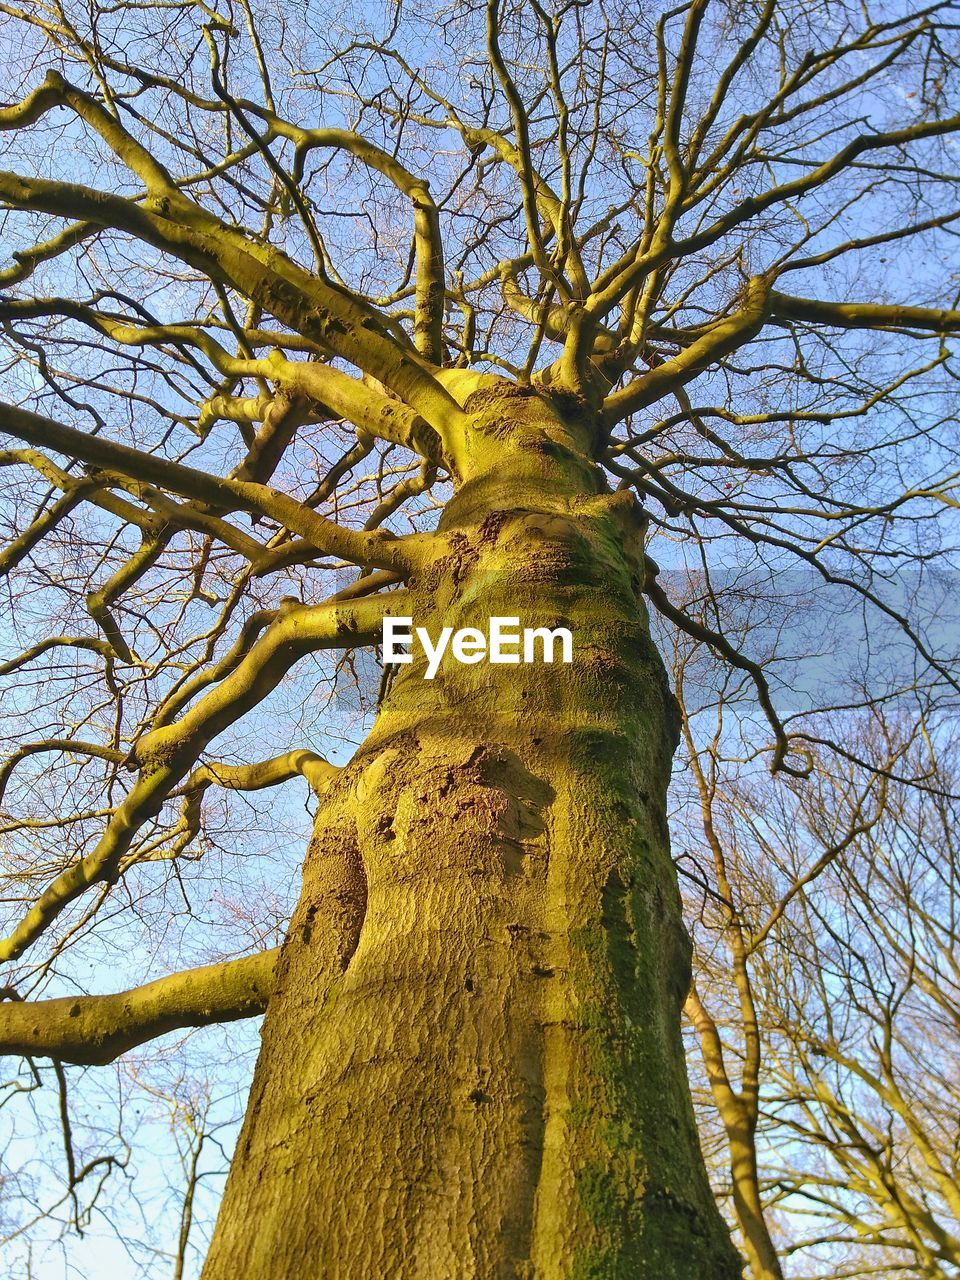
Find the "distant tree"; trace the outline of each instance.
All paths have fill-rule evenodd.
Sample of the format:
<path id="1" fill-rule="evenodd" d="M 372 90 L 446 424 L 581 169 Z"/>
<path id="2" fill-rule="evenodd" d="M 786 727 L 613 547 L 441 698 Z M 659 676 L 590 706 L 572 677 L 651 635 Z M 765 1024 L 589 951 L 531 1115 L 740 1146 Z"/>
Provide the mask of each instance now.
<path id="1" fill-rule="evenodd" d="M 734 717 L 730 686 L 717 699 L 713 735 L 703 715 L 697 742 L 691 716 L 685 723 L 686 751 L 702 828 L 699 849 L 683 862 L 689 908 L 696 913 L 694 975 L 685 1010 L 698 1039 L 708 1097 L 721 1123 L 710 1154 L 718 1184 L 730 1200 L 753 1278 L 791 1276 L 798 1261 L 805 1277 L 894 1277 L 906 1274 L 946 1280 L 960 1269 L 960 1149 L 957 1142 L 960 973 L 958 966 L 958 788 L 951 739 L 934 742 L 920 725 L 883 717 L 878 707 L 844 723 L 843 740 L 857 740 L 871 767 L 820 757 L 809 779 L 782 788 L 734 777 L 715 728 Z M 696 685 L 682 655 L 673 668 L 678 696 Z M 698 847 L 691 821 L 689 848 Z"/>
<path id="2" fill-rule="evenodd" d="M 768 1173 L 786 1204 L 792 1200 L 821 1224 L 823 1242 L 845 1248 L 849 1275 L 893 1277 L 904 1274 L 947 1280 L 960 1273 L 960 1150 L 956 1118 L 960 1112 L 960 979 L 956 901 L 960 880 L 956 772 L 925 752 L 930 770 L 931 793 L 907 793 L 892 784 L 879 815 L 837 861 L 827 881 L 802 894 L 797 909 L 778 922 L 770 972 L 763 979 L 762 1019 L 772 1030 L 769 1064 L 772 1106 L 784 1130 L 775 1167 Z M 848 809 L 854 779 L 827 772 L 817 790 L 804 794 L 795 829 L 823 845 L 827 817 Z M 791 859 L 794 845 L 788 838 L 783 852 Z"/>
<path id="3" fill-rule="evenodd" d="M 747 569 L 764 582 L 800 565 L 811 590 L 883 619 L 907 646 L 918 699 L 957 690 L 949 656 L 895 587 L 897 572 L 947 557 L 958 474 L 951 339 L 960 329 L 949 256 L 956 222 L 957 32 L 953 6 L 699 0 L 677 7 L 491 0 L 441 10 L 166 0 L 4 0 L 7 79 L 2 325 L 6 346 L 6 632 L 8 911 L 0 1048 L 29 1057 L 98 1064 L 170 1030 L 265 1012 L 260 1057 L 204 1277 L 736 1277 L 741 1267 L 711 1196 L 696 1136 L 679 1029 L 691 958 L 668 844 L 666 794 L 679 721 L 646 606 L 750 681 L 766 723 L 754 748 L 782 775 L 809 773 L 816 722 L 783 715 L 772 673 L 737 636 L 719 591 L 705 611 L 686 610 L 657 564 Z M 422 657 L 385 671 L 371 732 L 342 768 L 323 757 L 317 718 L 277 713 L 292 670 L 363 666 L 387 616 L 408 616 L 432 635 L 502 616 L 574 633 L 572 664 L 444 665 L 428 682 Z M 245 844 L 222 801 L 302 778 L 313 792 L 316 820 L 284 946 L 231 958 L 190 902 L 183 871 L 227 887 L 251 917 L 269 916 L 269 865 L 227 860 Z M 78 946 L 122 925 L 157 886 L 144 936 L 178 937 L 182 953 L 211 961 L 116 995 L 84 995 Z"/>

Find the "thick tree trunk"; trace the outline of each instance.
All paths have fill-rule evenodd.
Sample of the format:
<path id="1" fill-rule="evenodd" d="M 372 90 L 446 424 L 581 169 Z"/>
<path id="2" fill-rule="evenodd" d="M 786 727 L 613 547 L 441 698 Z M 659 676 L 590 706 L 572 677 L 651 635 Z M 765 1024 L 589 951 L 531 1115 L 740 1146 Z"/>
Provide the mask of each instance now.
<path id="1" fill-rule="evenodd" d="M 422 626 L 486 626 L 491 616 L 520 616 L 522 626 L 567 626 L 575 639 L 572 665 L 462 666 L 448 655 L 435 680 L 425 681 L 423 660 L 401 668 L 369 740 L 324 802 L 304 871 L 303 891 L 282 955 L 245 1122 L 204 1275 L 205 1280 L 410 1278 L 732 1280 L 741 1270 L 707 1188 L 687 1090 L 679 1027 L 690 962 L 666 833 L 665 796 L 676 732 L 674 707 L 639 597 L 643 532 L 633 499 L 606 493 L 585 454 L 586 442 L 535 399 L 494 387 L 472 395 L 471 472 L 443 517 L 454 551 L 411 585 Z"/>

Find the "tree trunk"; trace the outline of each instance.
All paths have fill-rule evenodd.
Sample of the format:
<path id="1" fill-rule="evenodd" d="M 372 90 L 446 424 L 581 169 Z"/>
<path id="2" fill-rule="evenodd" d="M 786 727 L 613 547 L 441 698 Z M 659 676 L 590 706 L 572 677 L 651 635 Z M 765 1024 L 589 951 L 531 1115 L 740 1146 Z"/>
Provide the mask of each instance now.
<path id="1" fill-rule="evenodd" d="M 425 681 L 423 657 L 400 669 L 371 734 L 322 807 L 263 1031 L 263 1050 L 203 1280 L 410 1278 L 731 1280 L 742 1272 L 708 1190 L 688 1095 L 678 1023 L 689 976 L 689 952 L 668 845 L 665 800 L 677 717 L 639 596 L 643 529 L 633 498 L 608 492 L 588 456 L 589 428 L 563 422 L 543 400 L 491 379 L 465 402 L 473 417 L 466 479 L 442 516 L 451 551 L 413 582 L 414 622 L 436 637 L 441 626 L 487 628 L 490 616 L 520 616 L 521 626 L 566 626 L 574 633 L 572 665 L 460 665 L 448 653 L 435 680 Z"/>
<path id="2" fill-rule="evenodd" d="M 748 1263 L 751 1280 L 784 1280 L 779 1258 L 769 1231 L 760 1194 L 755 1136 L 745 1123 L 731 1127 L 727 1124 L 734 1205 Z"/>

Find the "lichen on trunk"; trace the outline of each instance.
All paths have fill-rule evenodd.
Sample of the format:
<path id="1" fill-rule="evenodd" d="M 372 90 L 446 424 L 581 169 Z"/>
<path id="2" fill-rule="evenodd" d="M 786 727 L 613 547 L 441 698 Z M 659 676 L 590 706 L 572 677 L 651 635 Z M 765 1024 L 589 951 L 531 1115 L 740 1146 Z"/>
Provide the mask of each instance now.
<path id="1" fill-rule="evenodd" d="M 471 418 L 461 484 L 442 516 L 444 554 L 407 583 L 416 623 L 436 635 L 441 626 L 486 628 L 490 616 L 520 616 L 522 626 L 566 626 L 574 635 L 572 664 L 507 665 L 444 663 L 434 681 L 425 680 L 422 655 L 399 669 L 368 739 L 323 800 L 264 1028 L 260 1061 L 204 1278 L 291 1276 L 587 1280 L 732 1280 L 741 1270 L 709 1192 L 687 1091 L 678 1020 L 689 977 L 689 951 L 668 844 L 665 798 L 676 734 L 676 712 L 640 599 L 644 528 L 634 499 L 608 492 L 589 456 L 590 424 L 497 380 L 463 400 Z"/>

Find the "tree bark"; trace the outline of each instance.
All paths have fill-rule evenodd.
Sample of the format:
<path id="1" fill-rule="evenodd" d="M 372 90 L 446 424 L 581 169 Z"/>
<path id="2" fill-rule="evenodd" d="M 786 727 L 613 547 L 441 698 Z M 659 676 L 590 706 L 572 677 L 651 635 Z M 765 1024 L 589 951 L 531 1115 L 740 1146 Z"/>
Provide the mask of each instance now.
<path id="1" fill-rule="evenodd" d="M 247 1113 L 203 1280 L 300 1277 L 513 1280 L 732 1280 L 742 1272 L 707 1186 L 688 1094 L 679 1029 L 690 956 L 668 844 L 665 797 L 676 736 L 676 712 L 640 599 L 643 524 L 633 498 L 608 492 L 589 458 L 591 423 L 564 419 L 544 399 L 492 380 L 464 402 L 471 416 L 462 484 L 442 517 L 449 552 L 410 584 L 415 622 L 436 637 L 441 626 L 486 628 L 491 616 L 520 616 L 522 626 L 567 626 L 575 639 L 572 665 L 461 665 L 447 655 L 434 681 L 425 680 L 422 656 L 398 673 L 367 742 L 325 798 L 304 869 L 303 891 L 280 959 Z"/>

